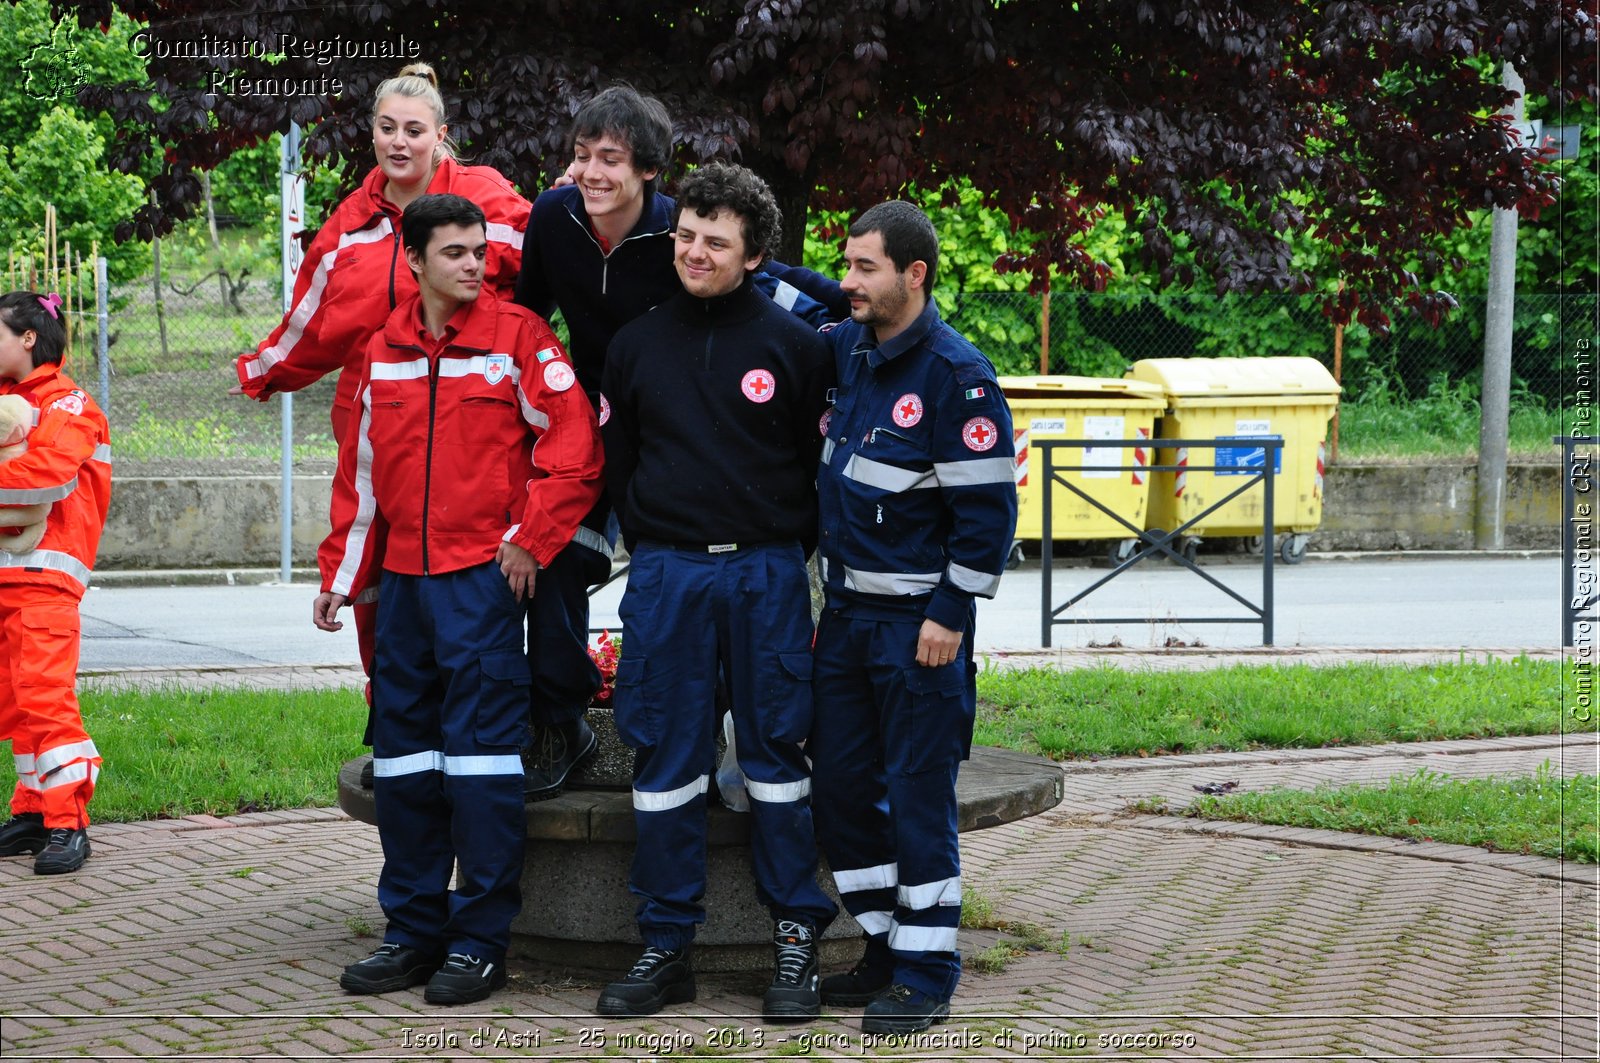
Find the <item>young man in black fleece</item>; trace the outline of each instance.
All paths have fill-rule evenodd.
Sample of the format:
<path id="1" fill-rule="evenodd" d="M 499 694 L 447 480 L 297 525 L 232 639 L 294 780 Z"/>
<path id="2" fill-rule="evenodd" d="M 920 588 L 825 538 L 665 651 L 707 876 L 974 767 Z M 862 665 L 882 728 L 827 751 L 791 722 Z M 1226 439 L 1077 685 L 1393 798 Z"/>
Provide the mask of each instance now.
<path id="1" fill-rule="evenodd" d="M 646 949 L 627 976 L 603 989 L 596 1009 L 603 1015 L 644 1015 L 695 998 L 690 946 L 704 912 L 707 790 L 713 770 L 716 684 L 719 665 L 728 683 L 739 760 L 751 800 L 754 883 L 775 922 L 776 972 L 762 1006 L 768 1021 L 814 1017 L 820 1008 L 816 938 L 837 912 L 817 884 L 808 768 L 800 747 L 812 721 L 809 593 L 804 559 L 815 544 L 817 521 L 815 479 L 834 368 L 827 342 L 756 288 L 751 277 L 779 236 L 779 210 L 764 182 L 743 167 L 713 164 L 688 175 L 680 185 L 673 256 L 683 291 L 617 332 L 606 357 L 601 404 L 608 488 L 633 560 L 620 612 L 626 631 L 613 700 L 618 732 L 637 752 L 632 789 L 638 839 L 629 888 L 641 898 L 637 917 Z"/>

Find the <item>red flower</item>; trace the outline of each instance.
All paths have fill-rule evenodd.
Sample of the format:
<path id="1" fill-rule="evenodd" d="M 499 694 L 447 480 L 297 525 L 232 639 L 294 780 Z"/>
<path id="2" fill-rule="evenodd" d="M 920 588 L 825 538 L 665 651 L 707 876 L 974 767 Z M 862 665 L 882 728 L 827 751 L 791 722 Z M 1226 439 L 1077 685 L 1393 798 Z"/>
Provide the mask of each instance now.
<path id="1" fill-rule="evenodd" d="M 598 640 L 588 647 L 589 656 L 600 672 L 602 684 L 600 689 L 591 700 L 591 705 L 597 707 L 611 707 L 616 672 L 620 654 L 621 636 L 613 636 L 607 630 L 602 632 Z"/>

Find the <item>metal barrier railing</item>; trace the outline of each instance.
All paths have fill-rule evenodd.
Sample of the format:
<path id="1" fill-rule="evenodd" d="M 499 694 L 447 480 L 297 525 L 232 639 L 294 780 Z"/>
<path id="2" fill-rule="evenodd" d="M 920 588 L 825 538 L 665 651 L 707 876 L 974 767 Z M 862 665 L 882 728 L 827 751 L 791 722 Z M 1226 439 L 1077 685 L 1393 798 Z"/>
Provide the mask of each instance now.
<path id="1" fill-rule="evenodd" d="M 1562 646 L 1575 647 L 1574 629 L 1580 622 L 1592 624 L 1596 621 L 1595 606 L 1600 600 L 1600 581 L 1596 572 L 1597 545 L 1594 532 L 1599 513 L 1595 507 L 1595 481 L 1600 472 L 1596 467 L 1595 446 L 1600 443 L 1600 435 L 1555 436 L 1553 442 L 1562 445 L 1562 545 L 1563 567 L 1562 600 Z M 1593 646 L 1593 634 L 1586 628 L 1586 644 Z"/>
<path id="2" fill-rule="evenodd" d="M 1274 480 L 1283 441 L 1275 438 L 1250 439 L 1251 444 L 1262 446 L 1264 460 L 1260 471 L 1245 473 L 1240 485 L 1172 530 L 1140 528 L 1058 473 L 1119 468 L 1127 473 L 1138 469 L 1148 472 L 1179 471 L 1178 465 L 1118 466 L 1056 465 L 1053 455 L 1057 448 L 1182 448 L 1215 450 L 1223 446 L 1238 446 L 1239 438 L 1194 440 L 1174 439 L 1091 440 L 1087 439 L 1033 440 L 1032 447 L 1042 452 L 1041 643 L 1049 649 L 1054 625 L 1169 622 L 1188 624 L 1261 624 L 1263 646 L 1273 646 L 1274 602 L 1273 590 Z M 1060 615 L 1133 566 L 1158 556 L 1166 556 L 1191 571 L 1249 610 L 1249 616 L 1141 617 L 1065 617 Z M 1058 607 L 1051 605 L 1053 551 L 1052 528 L 1054 484 L 1061 485 L 1116 521 L 1141 541 L 1139 549 L 1085 589 Z M 1257 484 L 1262 484 L 1263 504 L 1262 600 L 1258 606 L 1206 572 L 1172 545 L 1183 533 Z M 1239 466 L 1196 465 L 1192 461 L 1183 466 L 1188 472 L 1238 472 Z"/>

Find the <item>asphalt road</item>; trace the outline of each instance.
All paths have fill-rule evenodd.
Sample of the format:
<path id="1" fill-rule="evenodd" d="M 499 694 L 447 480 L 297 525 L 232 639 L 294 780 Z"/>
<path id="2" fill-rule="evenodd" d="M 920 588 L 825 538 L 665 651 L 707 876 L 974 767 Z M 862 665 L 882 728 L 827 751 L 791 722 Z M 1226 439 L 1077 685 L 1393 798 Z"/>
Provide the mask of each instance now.
<path id="1" fill-rule="evenodd" d="M 1310 559 L 1300 566 L 1275 565 L 1275 646 L 1294 647 L 1554 649 L 1560 642 L 1560 559 L 1455 557 Z M 357 656 L 352 624 L 336 635 L 315 630 L 309 617 L 316 588 L 308 583 L 228 586 L 92 587 L 84 602 L 82 669 L 99 671 L 125 668 L 355 663 Z M 1189 624 L 1172 618 L 1199 615 L 1244 616 L 1247 610 L 1190 572 L 1166 564 L 1131 568 L 1065 616 L 1150 618 L 1134 625 L 1097 623 L 1052 629 L 1055 647 L 1119 644 L 1129 647 L 1155 647 L 1169 643 L 1242 648 L 1262 645 L 1260 624 Z M 979 604 L 977 640 L 979 651 L 1040 648 L 1040 570 L 1036 559 L 1005 575 L 997 599 Z M 1203 567 L 1252 602 L 1261 602 L 1260 567 L 1220 558 Z M 1054 572 L 1053 602 L 1058 605 L 1107 573 L 1104 569 L 1070 568 Z M 621 581 L 597 593 L 592 612 L 593 626 L 616 626 Z"/>

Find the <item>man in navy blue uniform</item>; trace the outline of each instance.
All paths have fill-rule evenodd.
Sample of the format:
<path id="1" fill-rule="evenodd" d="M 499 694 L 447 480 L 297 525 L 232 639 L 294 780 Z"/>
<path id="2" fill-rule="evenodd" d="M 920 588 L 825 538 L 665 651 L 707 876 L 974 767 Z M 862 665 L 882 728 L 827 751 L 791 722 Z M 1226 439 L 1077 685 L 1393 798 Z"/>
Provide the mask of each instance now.
<path id="1" fill-rule="evenodd" d="M 680 292 L 619 331 L 606 354 L 601 408 L 607 484 L 632 559 L 620 612 L 626 630 L 613 698 L 617 730 L 636 755 L 632 788 L 638 838 L 630 879 L 644 951 L 626 977 L 603 988 L 596 1008 L 601 1015 L 641 1016 L 696 997 L 690 946 L 705 915 L 707 793 L 713 769 L 717 676 L 726 678 L 738 757 L 750 799 L 752 863 L 757 893 L 774 918 L 775 975 L 762 1004 L 769 1022 L 810 1018 L 821 1008 L 816 939 L 837 912 L 815 881 L 818 860 L 810 806 L 811 781 L 801 745 L 811 726 L 811 613 L 805 560 L 817 533 L 815 471 L 822 443 L 819 426 L 834 379 L 833 359 L 822 337 L 759 290 L 752 277 L 779 236 L 779 211 L 767 186 L 745 167 L 711 164 L 684 178 L 673 223 Z"/>
<path id="2" fill-rule="evenodd" d="M 608 345 L 621 327 L 682 290 L 674 264 L 673 199 L 657 190 L 673 152 L 672 122 L 662 103 L 620 84 L 601 91 L 578 110 L 570 134 L 570 183 L 545 191 L 535 200 L 525 239 L 515 301 L 548 319 L 559 309 L 570 334 L 569 349 L 580 385 L 597 402 Z M 530 608 L 528 651 L 533 672 L 532 713 L 535 735 L 527 765 L 526 789 L 531 800 L 556 796 L 577 764 L 597 746 L 583 716 L 588 702 L 601 680 L 586 651 L 589 612 L 586 587 L 604 580 L 610 572 L 615 533 L 605 501 L 585 519 L 570 547 L 540 574 Z M 816 326 L 846 313 L 836 285 L 811 271 L 768 261 L 764 262 L 753 279 L 779 305 Z"/>
<path id="3" fill-rule="evenodd" d="M 1011 417 L 986 356 L 942 321 L 932 300 L 939 246 L 932 224 L 917 206 L 896 200 L 870 208 L 851 226 L 844 256 L 852 319 L 829 332 L 840 374 L 836 402 L 828 416 L 819 476 L 822 571 L 826 598 L 814 654 L 815 720 L 807 752 L 813 761 L 817 832 L 845 906 L 867 933 L 866 951 L 852 972 L 823 979 L 824 1003 L 865 1007 L 863 1030 L 875 1033 L 914 1033 L 944 1019 L 961 971 L 956 943 L 961 901 L 955 784 L 960 763 L 969 753 L 975 710 L 974 597 L 995 595 L 1016 521 Z"/>

